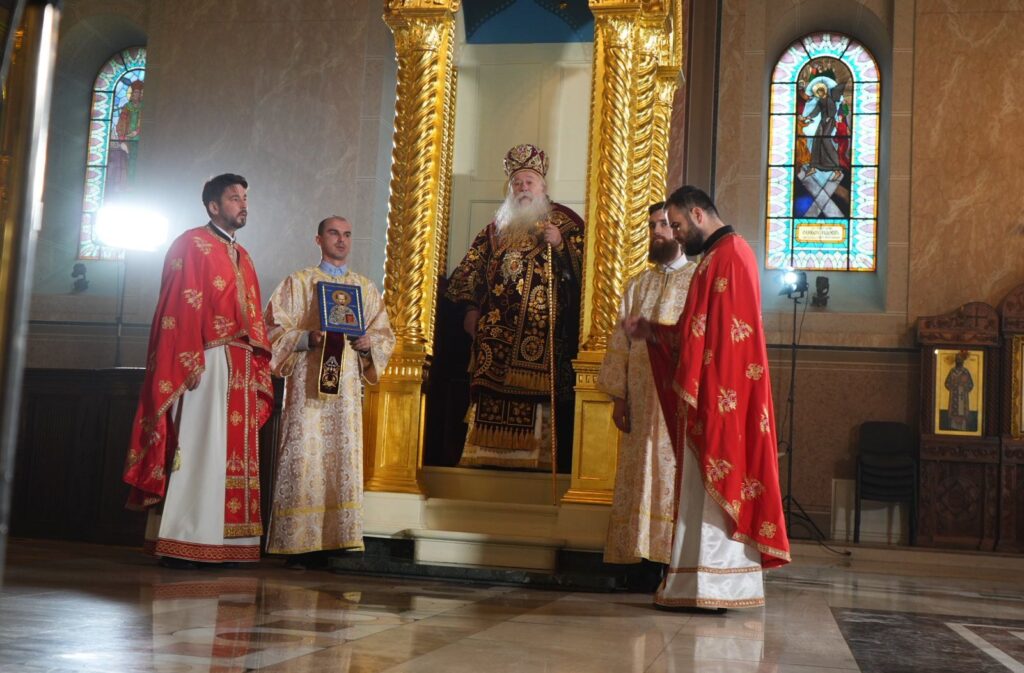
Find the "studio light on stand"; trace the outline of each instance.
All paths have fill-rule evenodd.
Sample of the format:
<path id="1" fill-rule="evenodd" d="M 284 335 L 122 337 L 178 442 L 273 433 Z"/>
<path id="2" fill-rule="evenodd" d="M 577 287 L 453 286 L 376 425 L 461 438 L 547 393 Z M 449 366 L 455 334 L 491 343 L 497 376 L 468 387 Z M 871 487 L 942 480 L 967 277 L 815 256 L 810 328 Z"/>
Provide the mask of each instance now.
<path id="1" fill-rule="evenodd" d="M 797 303 L 806 294 L 808 287 L 806 272 L 789 268 L 783 273 L 782 280 L 782 288 L 778 294 L 785 295 L 792 299 Z"/>
<path id="2" fill-rule="evenodd" d="M 97 214 L 95 235 L 97 240 L 105 246 L 126 251 L 155 251 L 166 241 L 168 234 L 168 220 L 159 213 L 144 207 L 131 204 L 118 203 L 103 206 Z M 126 289 L 126 260 L 122 254 L 118 259 L 118 306 L 116 316 L 116 333 L 114 367 L 121 367 L 121 343 L 123 331 L 124 305 Z"/>
<path id="3" fill-rule="evenodd" d="M 792 535 L 792 520 L 795 515 L 806 525 L 817 542 L 834 553 L 847 555 L 851 552 L 841 552 L 830 547 L 825 542 L 826 536 L 810 517 L 792 494 L 795 403 L 795 383 L 797 351 L 799 342 L 799 334 L 797 322 L 798 306 L 803 303 L 805 312 L 807 303 L 804 299 L 808 291 L 807 275 L 805 271 L 789 268 L 782 274 L 779 295 L 786 296 L 793 301 L 792 326 L 792 336 L 790 354 L 790 382 L 787 402 L 785 439 L 780 442 L 780 446 L 784 443 L 784 451 L 787 476 L 785 493 L 783 501 L 787 529 Z M 814 302 L 823 293 L 826 302 L 828 293 L 828 279 L 820 275 L 816 280 L 816 293 L 811 299 L 815 306 L 820 305 Z"/>

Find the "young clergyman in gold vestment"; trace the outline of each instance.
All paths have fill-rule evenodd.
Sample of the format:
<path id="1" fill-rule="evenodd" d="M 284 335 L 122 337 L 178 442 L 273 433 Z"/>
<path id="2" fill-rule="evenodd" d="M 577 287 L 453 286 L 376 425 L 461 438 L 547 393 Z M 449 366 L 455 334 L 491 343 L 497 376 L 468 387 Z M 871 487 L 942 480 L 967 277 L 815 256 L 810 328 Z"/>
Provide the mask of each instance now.
<path id="1" fill-rule="evenodd" d="M 266 309 L 265 319 L 272 348 L 271 372 L 286 379 L 283 416 L 267 545 L 267 552 L 293 555 L 287 564 L 296 567 L 324 564 L 327 558 L 317 552 L 340 549 L 362 549 L 363 464 L 361 379 L 375 383 L 390 358 L 396 341 L 379 293 L 372 281 L 348 269 L 347 261 L 351 246 L 352 225 L 345 219 L 334 215 L 319 223 L 315 241 L 323 253 L 320 265 L 294 272 L 276 288 Z M 360 286 L 366 325 L 366 334 L 351 341 L 342 351 L 338 394 L 323 394 L 320 383 L 321 357 L 325 339 L 321 332 L 315 288 L 320 281 Z"/>
<path id="2" fill-rule="evenodd" d="M 613 398 L 613 420 L 622 433 L 611 514 L 603 557 L 608 563 L 633 564 L 646 560 L 667 565 L 671 556 L 676 490 L 675 485 L 677 465 L 671 437 L 664 418 L 652 372 L 646 341 L 629 339 L 621 324 L 626 318 L 638 316 L 658 324 L 675 325 L 684 308 L 687 293 L 696 265 L 687 260 L 669 225 L 664 203 L 655 203 L 649 209 L 649 259 L 654 265 L 627 282 L 620 309 L 619 325 L 612 334 L 598 378 L 598 387 Z"/>

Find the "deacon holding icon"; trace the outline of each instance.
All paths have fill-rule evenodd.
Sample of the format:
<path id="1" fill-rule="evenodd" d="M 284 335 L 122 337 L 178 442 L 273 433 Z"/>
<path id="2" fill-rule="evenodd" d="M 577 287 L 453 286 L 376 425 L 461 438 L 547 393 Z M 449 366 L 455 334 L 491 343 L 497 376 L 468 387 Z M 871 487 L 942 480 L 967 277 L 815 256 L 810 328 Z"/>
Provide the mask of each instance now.
<path id="1" fill-rule="evenodd" d="M 266 551 L 290 556 L 286 564 L 297 569 L 326 565 L 329 550 L 363 550 L 362 525 L 363 473 L 361 381 L 375 383 L 390 358 L 396 341 L 378 290 L 370 280 L 348 269 L 347 261 L 352 241 L 352 224 L 343 217 L 331 216 L 319 223 L 315 240 L 323 255 L 319 265 L 292 273 L 275 289 L 264 315 L 272 348 L 271 373 L 285 378 L 285 398 Z"/>

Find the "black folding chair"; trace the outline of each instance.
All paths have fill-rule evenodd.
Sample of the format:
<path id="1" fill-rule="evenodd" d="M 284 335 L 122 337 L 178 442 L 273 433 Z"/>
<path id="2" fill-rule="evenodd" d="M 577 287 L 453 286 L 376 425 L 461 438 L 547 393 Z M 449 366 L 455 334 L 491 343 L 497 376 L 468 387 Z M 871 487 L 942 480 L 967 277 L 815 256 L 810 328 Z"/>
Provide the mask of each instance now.
<path id="1" fill-rule="evenodd" d="M 909 541 L 912 546 L 915 542 L 918 486 L 916 445 L 910 427 L 904 423 L 871 421 L 860 424 L 856 473 L 855 500 L 854 542 L 860 542 L 861 500 L 868 500 L 895 503 L 907 503 L 909 507 Z"/>

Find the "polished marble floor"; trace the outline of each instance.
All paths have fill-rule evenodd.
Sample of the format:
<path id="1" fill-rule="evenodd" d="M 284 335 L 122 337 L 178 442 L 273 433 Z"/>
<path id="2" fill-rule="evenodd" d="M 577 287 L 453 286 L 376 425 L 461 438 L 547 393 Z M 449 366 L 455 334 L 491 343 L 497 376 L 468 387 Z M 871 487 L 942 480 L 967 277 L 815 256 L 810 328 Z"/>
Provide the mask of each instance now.
<path id="1" fill-rule="evenodd" d="M 983 570 L 966 555 L 962 566 L 927 567 L 812 558 L 768 575 L 766 608 L 710 616 L 669 613 L 651 609 L 649 594 L 583 593 L 285 570 L 276 558 L 249 569 L 186 571 L 160 568 L 150 559 L 131 549 L 15 539 L 9 543 L 4 584 L 0 592 L 0 672 L 187 672 L 488 673 L 620 673 L 747 672 L 796 673 L 859 671 L 870 673 L 1024 671 L 1024 571 Z"/>

